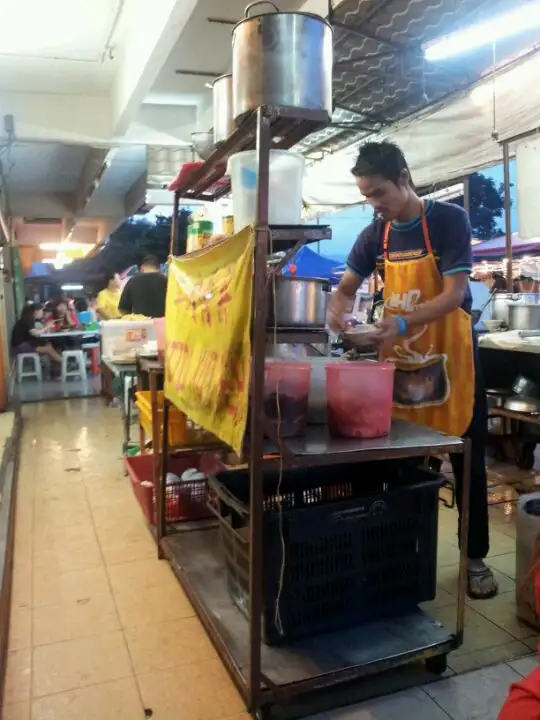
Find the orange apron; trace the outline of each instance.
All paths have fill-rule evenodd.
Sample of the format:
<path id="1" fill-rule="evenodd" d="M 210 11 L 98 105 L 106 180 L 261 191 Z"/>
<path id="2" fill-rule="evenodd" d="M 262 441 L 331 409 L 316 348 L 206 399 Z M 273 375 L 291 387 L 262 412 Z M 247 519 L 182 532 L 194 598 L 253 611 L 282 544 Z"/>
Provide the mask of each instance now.
<path id="1" fill-rule="evenodd" d="M 472 421 L 474 399 L 475 375 L 471 317 L 465 310 L 459 308 L 428 325 L 409 327 L 405 336 L 396 340 L 392 346 L 383 349 L 381 357 L 396 364 L 393 417 L 415 422 L 454 436 L 463 436 Z M 434 257 L 424 210 L 421 219 L 424 239 L 427 255 L 419 259 L 395 262 L 389 260 L 388 247 L 391 224 L 386 224 L 384 234 L 384 315 L 413 313 L 415 306 L 433 299 L 442 292 L 443 282 Z"/>

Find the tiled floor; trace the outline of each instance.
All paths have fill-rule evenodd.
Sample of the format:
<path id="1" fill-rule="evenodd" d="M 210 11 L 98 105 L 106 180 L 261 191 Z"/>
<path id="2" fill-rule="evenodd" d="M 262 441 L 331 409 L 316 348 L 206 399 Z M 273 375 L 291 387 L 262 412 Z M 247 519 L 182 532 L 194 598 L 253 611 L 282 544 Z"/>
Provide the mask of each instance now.
<path id="1" fill-rule="evenodd" d="M 152 709 L 154 720 L 213 720 L 246 718 L 241 700 L 218 659 L 190 605 L 166 564 L 157 560 L 155 548 L 123 472 L 119 454 L 121 429 L 119 411 L 104 407 L 99 400 L 74 400 L 26 406 L 18 493 L 11 628 L 3 720 L 134 720 L 145 717 L 144 709 Z M 488 602 L 468 602 L 465 645 L 450 657 L 449 677 L 430 685 L 329 714 L 338 720 L 391 720 L 407 714 L 419 720 L 437 720 L 444 718 L 494 720 L 510 683 L 528 670 L 536 660 L 509 661 L 531 653 L 536 647 L 535 632 L 516 622 L 514 608 L 514 514 L 516 494 L 508 484 L 516 478 L 515 469 L 497 468 L 491 473 L 491 561 L 501 586 L 500 596 Z M 444 622 L 454 623 L 457 564 L 456 511 L 442 509 L 439 554 L 439 593 L 429 609 Z M 535 473 L 519 474 L 520 482 L 534 486 Z M 453 675 L 478 668 L 485 668 L 462 676 Z M 500 668 L 484 667 L 502 662 Z"/>

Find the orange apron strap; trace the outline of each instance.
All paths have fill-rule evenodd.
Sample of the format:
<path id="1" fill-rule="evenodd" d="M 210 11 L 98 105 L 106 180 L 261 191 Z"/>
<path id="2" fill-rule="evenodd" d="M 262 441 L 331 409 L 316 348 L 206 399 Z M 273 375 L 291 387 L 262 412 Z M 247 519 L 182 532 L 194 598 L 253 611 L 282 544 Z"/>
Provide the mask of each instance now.
<path id="1" fill-rule="evenodd" d="M 424 241 L 427 253 L 432 256 L 433 252 L 426 216 L 424 209 L 424 205 L 422 205 L 421 221 Z M 385 260 L 388 260 L 388 249 L 391 226 L 391 222 L 387 222 L 384 229 L 383 244 L 383 255 Z"/>
<path id="2" fill-rule="evenodd" d="M 385 260 L 389 259 L 388 258 L 388 250 L 389 236 L 391 227 L 391 223 L 387 222 L 385 225 L 384 231 L 383 242 L 383 255 Z"/>
<path id="3" fill-rule="evenodd" d="M 423 235 L 426 248 L 428 254 L 432 256 L 433 252 L 426 216 L 423 208 L 422 210 L 421 221 L 422 223 Z"/>

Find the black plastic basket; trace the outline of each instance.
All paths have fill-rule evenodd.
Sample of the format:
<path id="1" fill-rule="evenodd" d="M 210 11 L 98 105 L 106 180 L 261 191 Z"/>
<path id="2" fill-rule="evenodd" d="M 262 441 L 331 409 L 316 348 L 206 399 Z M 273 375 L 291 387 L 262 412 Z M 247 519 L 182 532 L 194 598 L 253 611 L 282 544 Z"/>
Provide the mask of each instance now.
<path id="1" fill-rule="evenodd" d="M 283 472 L 280 485 L 278 472 L 266 474 L 263 480 L 263 639 L 268 644 L 276 644 L 313 634 L 359 623 L 416 606 L 420 602 L 434 599 L 436 591 L 438 496 L 443 477 L 428 470 L 391 463 L 372 463 Z M 247 471 L 224 473 L 210 482 L 218 497 L 218 510 L 229 592 L 237 606 L 248 616 L 249 554 L 249 476 Z M 283 546 L 285 550 L 285 564 L 282 572 Z"/>

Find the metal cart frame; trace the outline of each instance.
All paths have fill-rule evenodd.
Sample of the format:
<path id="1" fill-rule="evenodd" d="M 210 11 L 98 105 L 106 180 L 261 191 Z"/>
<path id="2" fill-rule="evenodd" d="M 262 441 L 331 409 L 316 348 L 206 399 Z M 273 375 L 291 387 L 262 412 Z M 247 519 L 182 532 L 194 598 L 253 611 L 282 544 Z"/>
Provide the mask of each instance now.
<path id="1" fill-rule="evenodd" d="M 261 107 L 232 135 L 190 179 L 189 185 L 175 189 L 175 209 L 181 196 L 214 199 L 224 194 L 222 185 L 214 196 L 208 190 L 221 177 L 223 160 L 231 153 L 255 145 L 258 155 L 257 215 L 252 320 L 252 343 L 253 347 L 249 459 L 250 481 L 250 573 L 249 622 L 242 617 L 239 621 L 231 612 L 232 601 L 227 599 L 216 584 L 217 566 L 212 564 L 215 551 L 215 528 L 169 535 L 165 521 L 164 487 L 167 472 L 169 403 L 164 402 L 161 479 L 156 489 L 158 508 L 158 544 L 192 603 L 207 632 L 251 712 L 261 718 L 275 705 L 286 705 L 317 691 L 328 690 L 375 673 L 421 659 L 434 671 L 442 672 L 446 665 L 446 654 L 462 643 L 464 626 L 470 482 L 470 440 L 446 436 L 408 423 L 395 422 L 390 437 L 377 440 L 332 440 L 323 432 L 308 431 L 307 438 L 285 442 L 264 440 L 265 435 L 272 437 L 266 424 L 263 404 L 265 347 L 267 340 L 267 258 L 273 230 L 268 224 L 269 162 L 270 148 L 291 146 L 329 120 L 324 114 L 287 108 Z M 296 653 L 288 678 L 272 676 L 278 665 L 292 663 L 286 652 L 262 647 L 261 614 L 263 602 L 262 571 L 264 556 L 262 529 L 263 500 L 262 483 L 263 463 L 273 462 L 263 457 L 268 452 L 280 454 L 286 467 L 324 465 L 429 456 L 444 453 L 465 455 L 462 507 L 461 546 L 455 633 L 447 633 L 421 613 L 411 620 L 423 629 L 412 634 L 410 642 L 397 647 L 382 641 L 376 653 L 352 661 L 340 662 L 321 668 L 309 660 L 309 644 Z M 310 239 L 310 228 L 299 227 L 285 232 L 291 252 Z M 294 342 L 314 342 L 310 333 L 296 333 Z M 355 643 L 350 629 L 343 634 L 346 643 Z M 303 654 L 305 668 L 298 673 L 299 655 Z M 176 222 L 173 222 L 171 249 L 175 243 Z M 320 636 L 320 643 L 331 642 L 331 635 Z M 374 623 L 370 628 L 381 631 L 383 623 Z M 282 333 L 277 341 L 288 342 L 286 333 Z"/>

